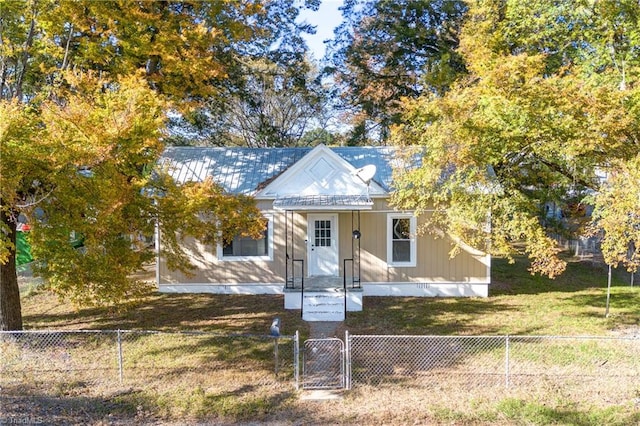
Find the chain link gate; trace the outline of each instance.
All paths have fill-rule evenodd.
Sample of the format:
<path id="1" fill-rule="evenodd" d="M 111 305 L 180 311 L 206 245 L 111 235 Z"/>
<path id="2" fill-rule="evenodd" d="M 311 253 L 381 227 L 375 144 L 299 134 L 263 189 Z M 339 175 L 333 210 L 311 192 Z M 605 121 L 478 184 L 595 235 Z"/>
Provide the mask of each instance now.
<path id="1" fill-rule="evenodd" d="M 344 342 L 337 338 L 326 338 L 324 339 L 309 339 L 304 342 L 303 359 L 303 368 L 302 389 L 344 389 L 346 384 L 345 375 L 345 359 Z"/>

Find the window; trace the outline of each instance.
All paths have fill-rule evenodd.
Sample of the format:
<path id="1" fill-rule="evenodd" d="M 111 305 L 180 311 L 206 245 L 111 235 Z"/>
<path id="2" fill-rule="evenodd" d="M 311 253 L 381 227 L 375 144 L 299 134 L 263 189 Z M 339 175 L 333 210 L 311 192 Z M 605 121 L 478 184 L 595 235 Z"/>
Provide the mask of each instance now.
<path id="1" fill-rule="evenodd" d="M 248 237 L 236 237 L 230 242 L 223 245 L 223 256 L 227 257 L 230 256 L 268 256 L 268 234 L 266 229 L 263 233 L 262 239 L 255 239 Z"/>
<path id="2" fill-rule="evenodd" d="M 388 239 L 387 262 L 389 266 L 402 267 L 416 267 L 416 244 L 415 240 L 416 228 L 416 218 L 410 214 L 389 214 L 387 220 L 387 233 Z"/>
<path id="3" fill-rule="evenodd" d="M 316 247 L 331 247 L 331 220 L 315 220 L 315 226 L 314 243 Z"/>
<path id="4" fill-rule="evenodd" d="M 267 216 L 268 223 L 266 228 L 263 233 L 262 238 L 256 239 L 245 237 L 236 236 L 230 243 L 218 243 L 218 260 L 273 260 L 273 230 L 272 217 Z"/>

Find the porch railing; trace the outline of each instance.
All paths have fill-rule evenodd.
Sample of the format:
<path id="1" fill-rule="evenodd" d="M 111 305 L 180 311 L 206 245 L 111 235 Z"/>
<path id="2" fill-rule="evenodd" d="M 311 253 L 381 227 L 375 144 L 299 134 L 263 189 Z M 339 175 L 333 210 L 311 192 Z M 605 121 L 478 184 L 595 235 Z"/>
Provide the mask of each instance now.
<path id="1" fill-rule="evenodd" d="M 351 262 L 351 288 L 361 288 L 361 281 L 360 276 L 355 274 L 355 263 L 353 258 L 344 258 L 343 261 L 343 284 L 346 291 L 347 277 L 347 262 Z"/>
<path id="2" fill-rule="evenodd" d="M 296 263 L 299 263 L 301 272 L 300 278 L 302 287 L 304 287 L 304 259 L 293 259 L 289 260 L 289 256 L 287 254 L 287 263 L 286 268 L 285 274 L 286 272 L 285 283 L 285 288 L 290 289 L 294 289 L 295 287 L 296 274 L 295 273 L 295 267 Z M 291 272 L 289 275 L 289 263 L 291 263 Z"/>

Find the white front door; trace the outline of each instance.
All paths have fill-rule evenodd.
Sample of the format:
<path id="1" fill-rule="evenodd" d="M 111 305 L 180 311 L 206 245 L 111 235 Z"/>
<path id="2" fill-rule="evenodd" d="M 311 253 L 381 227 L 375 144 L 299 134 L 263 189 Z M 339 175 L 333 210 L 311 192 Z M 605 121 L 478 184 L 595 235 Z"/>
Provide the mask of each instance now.
<path id="1" fill-rule="evenodd" d="M 307 245 L 308 253 L 308 266 L 309 276 L 339 276 L 338 245 L 338 225 L 337 214 L 308 214 L 308 241 Z"/>

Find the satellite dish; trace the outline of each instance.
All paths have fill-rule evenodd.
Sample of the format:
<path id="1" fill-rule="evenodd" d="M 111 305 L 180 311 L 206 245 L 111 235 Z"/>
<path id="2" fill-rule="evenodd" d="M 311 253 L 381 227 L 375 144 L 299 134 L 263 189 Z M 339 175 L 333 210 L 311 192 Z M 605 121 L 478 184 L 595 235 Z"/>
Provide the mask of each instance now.
<path id="1" fill-rule="evenodd" d="M 355 171 L 355 175 L 360 179 L 366 184 L 369 185 L 374 176 L 376 172 L 376 166 L 371 164 L 363 167 Z"/>

